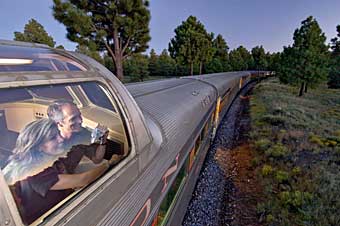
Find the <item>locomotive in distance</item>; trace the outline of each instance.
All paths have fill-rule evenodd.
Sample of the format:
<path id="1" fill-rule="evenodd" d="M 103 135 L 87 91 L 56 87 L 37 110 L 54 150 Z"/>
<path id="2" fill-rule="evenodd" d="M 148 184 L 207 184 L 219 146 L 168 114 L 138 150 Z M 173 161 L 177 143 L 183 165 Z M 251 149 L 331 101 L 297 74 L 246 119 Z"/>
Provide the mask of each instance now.
<path id="1" fill-rule="evenodd" d="M 79 53 L 50 48 L 44 45 L 0 40 L 0 221 L 0 225 L 162 225 L 180 225 L 183 218 L 210 143 L 221 120 L 239 91 L 253 79 L 266 76 L 271 73 L 262 71 L 243 71 L 194 76 L 123 85 L 110 71 L 94 60 Z"/>

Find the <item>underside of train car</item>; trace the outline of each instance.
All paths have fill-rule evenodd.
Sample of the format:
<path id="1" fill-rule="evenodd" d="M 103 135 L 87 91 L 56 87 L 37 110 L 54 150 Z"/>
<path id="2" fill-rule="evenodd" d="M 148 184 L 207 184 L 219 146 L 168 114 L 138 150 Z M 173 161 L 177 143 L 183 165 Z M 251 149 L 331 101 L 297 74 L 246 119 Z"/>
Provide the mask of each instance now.
<path id="1" fill-rule="evenodd" d="M 80 54 L 51 49 L 42 45 L 0 40 L 0 225 L 169 225 L 180 225 L 211 141 L 220 122 L 236 95 L 250 80 L 254 73 L 250 72 L 234 72 L 195 76 L 123 85 L 104 67 L 90 58 Z M 85 178 L 105 165 L 109 167 L 81 186 L 62 188 L 58 187 L 63 174 L 71 178 Z M 62 135 L 68 115 L 72 123 L 77 121 L 79 129 L 74 129 L 69 138 Z M 60 121 L 51 121 L 51 116 L 47 114 L 56 103 L 62 111 Z M 106 128 L 107 142 L 102 143 L 97 140 L 98 128 Z M 77 141 L 68 146 L 66 144 L 71 138 Z M 67 113 L 65 105 L 74 110 Z M 57 135 L 49 136 L 53 128 Z M 43 130 L 45 124 L 50 126 L 48 130 Z M 70 117 L 77 112 L 75 119 Z M 95 161 L 98 155 L 101 159 Z"/>

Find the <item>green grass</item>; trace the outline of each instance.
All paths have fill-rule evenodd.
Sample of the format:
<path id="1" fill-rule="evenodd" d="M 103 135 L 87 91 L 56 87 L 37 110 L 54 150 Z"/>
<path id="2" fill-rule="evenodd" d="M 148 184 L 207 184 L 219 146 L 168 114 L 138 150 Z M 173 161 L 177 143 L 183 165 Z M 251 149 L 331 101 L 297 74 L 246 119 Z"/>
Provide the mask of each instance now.
<path id="1" fill-rule="evenodd" d="M 258 204 L 258 212 L 266 225 L 340 225 L 340 216 L 339 212 L 340 206 L 340 90 L 329 90 L 324 84 L 316 89 L 311 89 L 302 97 L 297 96 L 298 91 L 296 88 L 280 84 L 275 77 L 262 82 L 256 86 L 250 103 L 251 107 L 250 113 L 252 126 L 251 139 L 256 151 L 254 163 L 260 179 L 264 187 L 264 193 L 266 201 Z"/>

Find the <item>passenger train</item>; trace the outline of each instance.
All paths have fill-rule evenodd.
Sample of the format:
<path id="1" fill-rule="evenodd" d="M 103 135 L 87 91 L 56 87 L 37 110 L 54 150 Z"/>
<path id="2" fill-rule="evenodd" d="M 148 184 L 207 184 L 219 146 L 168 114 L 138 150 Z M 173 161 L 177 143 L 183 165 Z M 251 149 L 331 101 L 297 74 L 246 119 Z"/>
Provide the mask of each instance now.
<path id="1" fill-rule="evenodd" d="M 0 225 L 125 225 L 129 226 L 152 225 L 181 225 L 197 179 L 211 141 L 221 120 L 239 91 L 253 79 L 266 76 L 269 72 L 230 72 L 127 84 L 123 85 L 110 71 L 94 60 L 79 53 L 50 48 L 44 45 L 1 40 L 0 45 L 0 212 Z M 13 158 L 14 152 L 24 152 L 20 148 L 24 131 L 30 129 L 31 125 L 50 120 L 48 113 L 49 107 L 60 100 L 72 102 L 79 113 L 77 117 L 85 134 L 92 134 L 99 126 L 106 127 L 107 143 L 101 144 L 91 141 L 90 136 L 73 144 L 70 149 L 64 149 L 59 153 L 46 154 L 45 147 L 48 142 L 56 143 L 56 137 L 38 142 L 38 138 L 26 141 L 35 145 L 35 149 L 25 146 L 25 153 L 38 153 L 39 158 L 32 157 L 25 162 L 21 157 Z M 53 200 L 52 194 L 65 191 L 55 186 L 61 174 L 82 176 L 102 167 L 108 167 L 82 186 L 68 187 L 68 194 Z M 82 152 L 92 145 L 97 148 L 102 144 L 106 150 L 100 162 L 95 163 L 92 158 L 84 154 L 76 161 L 71 156 L 71 152 Z M 66 165 L 50 178 L 49 169 L 55 167 L 56 161 L 64 161 Z M 23 175 L 12 182 L 7 178 L 19 169 L 25 169 Z M 75 169 L 69 170 L 67 163 L 74 160 Z M 66 139 L 59 135 L 61 148 Z M 51 161 L 42 163 L 38 162 L 45 158 Z M 66 112 L 60 120 L 66 120 Z"/>

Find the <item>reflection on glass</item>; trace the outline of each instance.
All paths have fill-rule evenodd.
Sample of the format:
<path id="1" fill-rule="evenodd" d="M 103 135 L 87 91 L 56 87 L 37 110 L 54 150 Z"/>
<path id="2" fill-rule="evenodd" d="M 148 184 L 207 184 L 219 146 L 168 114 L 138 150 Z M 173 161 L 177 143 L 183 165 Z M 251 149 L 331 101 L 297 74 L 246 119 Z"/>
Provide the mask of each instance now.
<path id="1" fill-rule="evenodd" d="M 86 67 L 79 63 L 71 59 L 61 55 L 56 52 L 52 49 L 24 47 L 18 46 L 14 46 L 0 45 L 0 72 L 8 72 L 31 71 L 86 71 Z"/>
<path id="2" fill-rule="evenodd" d="M 12 193 L 22 219 L 25 224 L 32 223 L 65 199 L 77 189 L 85 187 L 104 173 L 108 168 L 108 161 L 112 166 L 126 156 L 128 150 L 124 128 L 121 118 L 115 109 L 115 105 L 103 91 L 104 87 L 94 82 L 60 85 L 51 85 L 16 88 L 0 89 L 0 166 Z M 91 144 L 91 136 L 92 130 L 105 128 Z M 83 87 L 92 88 L 91 98 L 87 90 Z"/>

